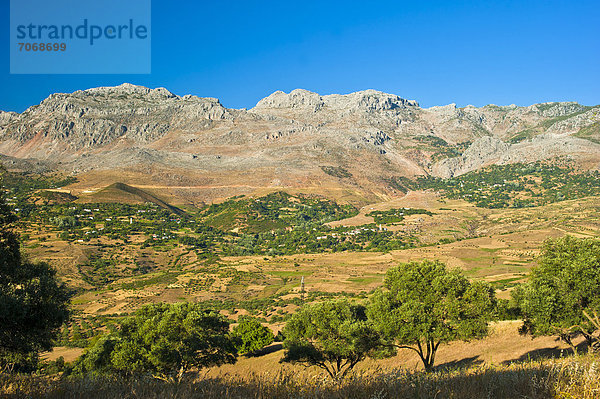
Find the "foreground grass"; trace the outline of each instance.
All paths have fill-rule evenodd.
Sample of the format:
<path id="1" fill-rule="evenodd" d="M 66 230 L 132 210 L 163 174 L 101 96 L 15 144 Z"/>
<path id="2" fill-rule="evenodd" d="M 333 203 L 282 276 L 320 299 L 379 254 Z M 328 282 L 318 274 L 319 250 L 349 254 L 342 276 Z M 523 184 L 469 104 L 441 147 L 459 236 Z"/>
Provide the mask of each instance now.
<path id="1" fill-rule="evenodd" d="M 82 398 L 90 399 L 117 398 L 310 398 L 458 398 L 464 399 L 479 398 L 562 398 L 580 398 L 587 399 L 600 398 L 600 359 L 591 355 L 575 357 L 518 363 L 504 366 L 487 366 L 474 368 L 440 371 L 429 374 L 402 370 L 391 372 L 374 371 L 355 374 L 338 384 L 322 377 L 299 377 L 293 373 L 255 374 L 243 378 L 233 377 L 199 378 L 179 383 L 161 381 L 148 377 L 129 379 L 99 377 L 73 378 L 51 378 L 39 376 L 0 375 L 0 398 Z"/>

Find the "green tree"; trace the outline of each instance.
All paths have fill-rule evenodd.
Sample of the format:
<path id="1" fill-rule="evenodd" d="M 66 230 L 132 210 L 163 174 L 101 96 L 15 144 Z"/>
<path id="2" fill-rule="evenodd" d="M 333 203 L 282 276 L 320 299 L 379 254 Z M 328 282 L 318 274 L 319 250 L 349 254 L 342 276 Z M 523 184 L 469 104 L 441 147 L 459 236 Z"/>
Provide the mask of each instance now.
<path id="1" fill-rule="evenodd" d="M 377 355 L 382 343 L 378 334 L 367 319 L 364 306 L 353 304 L 344 299 L 314 304 L 306 305 L 293 315 L 287 323 L 284 329 L 284 342 L 285 354 L 282 362 L 302 363 L 309 366 L 317 366 L 323 369 L 334 379 L 338 380 L 343 378 L 359 362 L 365 359 L 369 355 Z"/>
<path id="2" fill-rule="evenodd" d="M 55 269 L 46 263 L 28 261 L 20 252 L 19 238 L 14 228 L 15 217 L 0 194 L 0 367 L 12 367 L 19 364 L 25 358 L 27 363 L 35 363 L 38 352 L 51 349 L 62 324 L 67 320 L 69 314 L 68 310 L 69 292 L 65 286 L 57 280 Z"/>
<path id="3" fill-rule="evenodd" d="M 239 353 L 244 354 L 253 354 L 267 345 L 271 344 L 274 340 L 274 334 L 269 328 L 261 324 L 259 320 L 253 317 L 243 316 L 239 318 L 239 323 L 233 330 L 233 335 L 239 339 L 236 345 Z"/>
<path id="4" fill-rule="evenodd" d="M 79 360 L 75 371 L 86 372 L 103 372 L 112 371 L 124 374 L 132 374 L 151 371 L 158 378 L 175 378 L 179 380 L 192 368 L 199 368 L 235 362 L 237 355 L 234 340 L 229 333 L 229 324 L 225 318 L 216 312 L 203 309 L 199 304 L 185 303 L 176 304 L 156 304 L 148 305 L 138 310 L 135 315 L 124 320 L 115 335 L 101 339 Z"/>
<path id="5" fill-rule="evenodd" d="M 50 219 L 50 222 L 60 228 L 67 229 L 75 227 L 79 225 L 78 221 L 75 217 L 71 216 L 58 216 Z"/>
<path id="6" fill-rule="evenodd" d="M 383 288 L 375 292 L 371 299 L 371 303 L 368 309 L 368 315 L 389 345 L 397 349 L 404 348 L 413 350 L 419 355 L 426 371 L 431 371 L 434 365 L 436 352 L 440 344 L 456 340 L 467 340 L 485 336 L 488 331 L 488 322 L 492 319 L 496 301 L 493 290 L 488 284 L 481 282 L 471 282 L 458 271 L 448 269 L 440 261 L 427 261 L 404 263 L 387 271 Z"/>
<path id="7" fill-rule="evenodd" d="M 567 236 L 545 242 L 537 266 L 531 272 L 528 283 L 517 287 L 513 294 L 513 298 L 519 305 L 524 316 L 524 322 L 521 332 L 535 336 L 544 335 L 556 335 L 575 349 L 573 338 L 582 335 L 593 349 L 599 342 L 600 324 L 597 320 L 600 309 L 600 239 L 580 239 Z"/>
<path id="8" fill-rule="evenodd" d="M 118 340 L 114 335 L 107 334 L 97 339 L 85 353 L 76 360 L 71 371 L 72 373 L 81 375 L 90 373 L 95 374 L 104 374 L 114 371 L 111 361 L 111 356 L 116 344 L 117 344 Z"/>

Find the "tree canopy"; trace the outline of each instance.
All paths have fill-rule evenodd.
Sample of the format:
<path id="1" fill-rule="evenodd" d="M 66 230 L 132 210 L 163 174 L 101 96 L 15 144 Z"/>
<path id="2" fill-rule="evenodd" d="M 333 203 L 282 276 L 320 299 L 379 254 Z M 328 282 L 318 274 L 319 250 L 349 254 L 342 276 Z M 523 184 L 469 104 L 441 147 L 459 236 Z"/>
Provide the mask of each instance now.
<path id="1" fill-rule="evenodd" d="M 421 359 L 426 371 L 431 371 L 434 365 L 436 352 L 440 344 L 455 340 L 467 340 L 485 336 L 488 331 L 488 322 L 492 319 L 496 301 L 493 290 L 488 284 L 481 282 L 471 282 L 457 270 L 449 271 L 441 261 L 427 261 L 404 263 L 387 271 L 383 287 L 374 293 L 368 311 L 369 317 L 390 345 L 396 348 L 407 348 L 415 351 Z"/>
<path id="2" fill-rule="evenodd" d="M 353 304 L 344 299 L 306 305 L 293 315 L 287 323 L 284 329 L 284 342 L 285 354 L 282 361 L 317 366 L 323 369 L 334 379 L 341 379 L 359 362 L 365 359 L 369 355 L 375 355 L 380 348 L 382 343 L 378 334 L 367 319 L 364 306 Z"/>
<path id="3" fill-rule="evenodd" d="M 19 364 L 19 359 L 36 360 L 38 352 L 50 349 L 61 325 L 67 320 L 69 314 L 68 310 L 69 292 L 65 286 L 57 280 L 55 271 L 48 263 L 28 261 L 21 253 L 19 239 L 14 230 L 13 223 L 16 218 L 0 194 L 0 366 Z"/>
<path id="4" fill-rule="evenodd" d="M 524 316 L 522 332 L 534 335 L 557 335 L 573 347 L 573 338 L 582 334 L 590 346 L 598 345 L 598 337 L 596 332 L 600 331 L 600 326 L 597 320 L 600 312 L 600 240 L 592 239 L 580 239 L 567 236 L 562 238 L 547 240 L 544 244 L 538 264 L 532 271 L 528 282 L 515 290 L 513 297 L 519 305 Z"/>
<path id="5" fill-rule="evenodd" d="M 233 330 L 233 334 L 237 339 L 236 346 L 240 354 L 253 354 L 273 342 L 275 337 L 272 331 L 267 327 L 261 324 L 259 320 L 253 317 L 243 316 L 239 318 L 239 323 Z"/>
<path id="6" fill-rule="evenodd" d="M 236 362 L 237 354 L 234 340 L 229 333 L 229 323 L 224 317 L 213 311 L 203 309 L 197 304 L 188 303 L 168 304 L 145 305 L 132 316 L 123 321 L 116 334 L 102 338 L 81 358 L 75 369 L 80 372 L 103 372 L 112 371 L 124 374 L 131 374 L 143 372 L 152 372 L 156 377 L 167 378 L 171 377 L 179 379 L 192 368 L 199 368 Z"/>

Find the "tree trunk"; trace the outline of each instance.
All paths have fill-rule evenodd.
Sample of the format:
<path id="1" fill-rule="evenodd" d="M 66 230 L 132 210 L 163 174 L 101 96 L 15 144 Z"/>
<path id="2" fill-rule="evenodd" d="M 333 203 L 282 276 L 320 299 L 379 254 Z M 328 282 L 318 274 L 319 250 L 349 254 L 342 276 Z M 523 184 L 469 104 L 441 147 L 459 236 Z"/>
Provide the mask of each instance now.
<path id="1" fill-rule="evenodd" d="M 441 342 L 436 342 L 432 339 L 428 339 L 423 346 L 418 340 L 417 345 L 417 349 L 409 347 L 406 347 L 416 351 L 419 355 L 422 361 L 424 366 L 425 372 L 429 373 L 429 372 L 433 371 L 435 359 L 436 352 Z"/>

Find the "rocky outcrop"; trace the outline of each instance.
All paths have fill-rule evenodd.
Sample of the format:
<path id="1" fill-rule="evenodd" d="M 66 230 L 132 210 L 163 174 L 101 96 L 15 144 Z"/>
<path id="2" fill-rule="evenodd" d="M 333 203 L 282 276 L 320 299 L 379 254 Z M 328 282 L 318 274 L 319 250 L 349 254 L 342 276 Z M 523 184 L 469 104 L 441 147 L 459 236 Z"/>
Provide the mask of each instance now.
<path id="1" fill-rule="evenodd" d="M 201 129 L 209 125 L 210 121 L 231 118 L 230 112 L 215 99 L 190 96 L 179 97 L 163 88 L 152 89 L 127 84 L 115 87 L 102 87 L 79 91 L 69 94 L 53 94 L 36 106 L 31 107 L 23 113 L 6 117 L 0 114 L 0 123 L 3 127 L 2 140 L 13 140 L 23 144 L 34 139 L 41 142 L 55 142 L 57 151 L 79 150 L 99 147 L 109 144 L 118 138 L 127 139 L 137 143 L 150 143 L 162 137 L 170 130 L 194 130 Z"/>
<path id="2" fill-rule="evenodd" d="M 150 170 L 161 170 L 165 181 L 177 181 L 197 174 L 202 182 L 219 174 L 224 186 L 235 180 L 240 187 L 277 181 L 279 185 L 319 182 L 336 177 L 324 173 L 320 165 L 345 168 L 352 177 L 339 183 L 379 190 L 395 177 L 428 174 L 451 177 L 495 163 L 527 162 L 565 155 L 584 165 L 597 165 L 600 160 L 600 146 L 595 142 L 600 107 L 588 107 L 572 102 L 543 103 L 526 107 L 489 105 L 482 107 L 449 105 L 424 109 L 415 101 L 371 89 L 353 93 L 324 95 L 300 89 L 286 93 L 278 91 L 261 100 L 250 110 L 225 108 L 217 99 L 192 96 L 178 96 L 163 88 L 153 89 L 127 84 L 114 87 L 104 87 L 53 95 L 22 113 L 0 112 L 0 153 L 19 159 L 45 160 L 57 167 L 77 173 L 118 169 L 146 173 Z"/>
<path id="3" fill-rule="evenodd" d="M 336 94 L 321 96 L 316 93 L 301 89 L 297 89 L 287 93 L 277 91 L 265 98 L 259 101 L 252 111 L 258 113 L 274 109 L 302 110 L 306 111 L 315 112 L 322 110 L 325 107 L 330 110 L 342 113 L 361 111 L 366 112 L 372 112 L 385 111 L 397 109 L 404 109 L 410 107 L 418 108 L 419 106 L 416 101 L 404 99 L 396 95 L 389 94 L 374 90 L 366 90 L 343 95 Z"/>
<path id="4" fill-rule="evenodd" d="M 569 115 L 578 112 L 583 111 L 587 108 L 575 102 L 549 102 L 545 103 L 535 104 L 525 108 L 527 109 L 525 110 L 537 113 L 546 118 L 554 118 Z"/>
<path id="5" fill-rule="evenodd" d="M 536 136 L 529 140 L 515 144 L 509 144 L 492 137 L 483 137 L 477 140 L 459 157 L 445 159 L 435 164 L 432 169 L 432 173 L 438 177 L 447 178 L 458 176 L 491 164 L 529 163 L 541 160 L 547 160 L 565 156 L 572 159 L 578 155 L 586 154 L 596 158 L 600 156 L 600 146 L 587 140 L 562 134 L 558 135 L 548 133 Z"/>
<path id="6" fill-rule="evenodd" d="M 494 137 L 485 136 L 474 141 L 468 149 L 464 152 L 462 156 L 453 158 L 445 159 L 433 166 L 433 174 L 440 177 L 447 178 L 453 177 L 474 170 L 478 169 L 483 166 L 499 161 L 502 157 L 509 149 L 510 145 Z"/>
<path id="7" fill-rule="evenodd" d="M 287 109 L 304 110 L 312 112 L 316 112 L 322 108 L 324 104 L 322 97 L 316 93 L 301 89 L 296 89 L 287 94 L 281 91 L 277 91 L 265 98 L 259 101 L 254 109 L 258 111 L 266 109 Z"/>
<path id="8" fill-rule="evenodd" d="M 410 108 L 408 107 L 418 108 L 419 104 L 416 101 L 404 99 L 396 95 L 389 94 L 374 90 L 366 90 L 344 95 L 335 94 L 323 96 L 323 100 L 326 106 L 336 110 L 360 111 L 373 112 Z"/>

